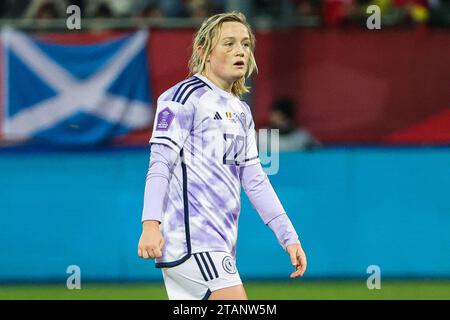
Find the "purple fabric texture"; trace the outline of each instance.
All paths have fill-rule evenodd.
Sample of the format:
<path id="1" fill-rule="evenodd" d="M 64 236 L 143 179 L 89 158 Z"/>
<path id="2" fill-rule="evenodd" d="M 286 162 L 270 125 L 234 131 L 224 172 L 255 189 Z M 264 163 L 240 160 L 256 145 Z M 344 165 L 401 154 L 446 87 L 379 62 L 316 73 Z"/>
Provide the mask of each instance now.
<path id="1" fill-rule="evenodd" d="M 165 145 L 161 144 L 151 144 L 151 153 L 148 172 L 147 175 L 144 196 L 144 203 L 142 217 L 142 222 L 148 220 L 156 220 L 160 222 L 162 221 L 163 206 L 163 202 L 168 190 L 170 175 L 178 156 L 177 152 Z"/>
<path id="2" fill-rule="evenodd" d="M 295 243 L 299 243 L 298 236 L 294 228 L 281 203 L 260 163 L 244 167 L 243 167 L 240 174 L 242 186 L 250 201 L 260 216 L 264 223 L 270 227 L 275 234 L 281 246 L 286 250 L 286 246 Z"/>
<path id="3" fill-rule="evenodd" d="M 259 163 L 255 129 L 250 107 L 237 97 L 225 91 L 200 74 L 197 74 L 178 83 L 161 94 L 158 99 L 152 135 L 149 143 L 153 146 L 144 198 L 143 220 L 149 219 L 161 221 L 160 229 L 165 241 L 162 257 L 156 260 L 156 267 L 170 267 L 178 265 L 190 253 L 213 251 L 229 252 L 235 258 L 238 230 L 238 221 L 241 209 L 241 196 L 242 182 L 252 202 L 266 224 L 285 212 L 266 176 L 262 176 L 256 170 L 256 177 L 252 176 L 252 169 L 245 168 Z M 275 230 L 280 233 L 280 239 L 290 233 L 277 228 Z M 166 145 L 154 149 L 153 145 Z M 244 179 L 240 180 L 242 170 Z M 268 204 L 264 198 L 270 199 Z"/>
<path id="4" fill-rule="evenodd" d="M 263 221 L 275 234 L 280 245 L 285 249 L 289 244 L 300 243 L 296 231 L 279 200 L 267 176 L 259 163 L 241 168 L 240 175 L 242 186 L 247 195 Z M 177 152 L 165 145 L 161 144 L 152 144 L 150 162 L 146 180 L 142 221 L 151 220 L 162 221 L 163 207 L 163 201 L 168 189 L 170 175 L 178 156 Z"/>
<path id="5" fill-rule="evenodd" d="M 255 208 L 266 225 L 273 219 L 283 213 L 286 213 L 268 178 L 266 173 L 264 172 L 260 163 L 249 166 L 242 167 L 240 173 L 241 184 L 250 201 Z"/>
<path id="6" fill-rule="evenodd" d="M 287 214 L 282 214 L 269 222 L 268 225 L 275 234 L 280 245 L 286 250 L 286 247 L 292 244 L 300 244 L 299 238 L 292 223 Z"/>

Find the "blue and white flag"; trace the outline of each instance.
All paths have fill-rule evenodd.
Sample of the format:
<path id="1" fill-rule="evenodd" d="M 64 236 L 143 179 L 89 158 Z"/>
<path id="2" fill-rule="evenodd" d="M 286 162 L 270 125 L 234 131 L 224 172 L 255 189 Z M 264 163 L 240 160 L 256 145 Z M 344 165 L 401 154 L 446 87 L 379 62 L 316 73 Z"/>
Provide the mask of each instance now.
<path id="1" fill-rule="evenodd" d="M 135 130 L 149 127 L 152 123 L 151 100 L 146 49 L 149 32 L 141 31 L 110 41 L 85 45 L 73 45 L 49 43 L 16 31 L 6 31 L 2 33 L 4 65 L 4 106 L 2 131 L 5 140 L 34 141 L 66 145 L 90 145 L 100 143 Z"/>

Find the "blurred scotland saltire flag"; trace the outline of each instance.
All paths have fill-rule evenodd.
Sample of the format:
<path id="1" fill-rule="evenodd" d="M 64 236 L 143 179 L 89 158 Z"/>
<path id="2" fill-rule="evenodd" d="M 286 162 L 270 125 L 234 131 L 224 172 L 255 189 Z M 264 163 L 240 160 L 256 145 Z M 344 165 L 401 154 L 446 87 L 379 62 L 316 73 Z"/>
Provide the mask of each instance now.
<path id="1" fill-rule="evenodd" d="M 150 126 L 152 121 L 150 90 L 146 50 L 148 31 L 141 31 L 110 41 L 85 45 L 66 45 L 51 43 L 14 31 L 6 31 L 2 33 L 4 65 L 4 116 L 2 128 L 4 140 L 36 141 L 64 145 L 88 145 L 97 144 L 127 133 Z"/>

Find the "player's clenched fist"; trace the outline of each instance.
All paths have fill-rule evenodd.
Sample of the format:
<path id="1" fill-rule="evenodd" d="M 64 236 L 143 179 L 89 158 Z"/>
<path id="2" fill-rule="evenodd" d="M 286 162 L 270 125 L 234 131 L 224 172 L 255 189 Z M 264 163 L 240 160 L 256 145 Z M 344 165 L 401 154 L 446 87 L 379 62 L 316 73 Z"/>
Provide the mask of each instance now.
<path id="1" fill-rule="evenodd" d="M 162 256 L 162 249 L 164 244 L 164 240 L 159 228 L 159 221 L 148 220 L 143 222 L 143 228 L 141 236 L 139 241 L 138 248 L 138 256 L 145 259 L 149 259 L 158 258 Z"/>

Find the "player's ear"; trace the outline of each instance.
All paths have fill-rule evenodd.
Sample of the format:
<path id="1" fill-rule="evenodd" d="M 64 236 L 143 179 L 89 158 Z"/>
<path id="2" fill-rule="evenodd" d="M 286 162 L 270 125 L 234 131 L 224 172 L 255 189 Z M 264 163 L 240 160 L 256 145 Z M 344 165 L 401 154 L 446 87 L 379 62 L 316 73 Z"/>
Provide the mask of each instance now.
<path id="1" fill-rule="evenodd" d="M 203 55 L 203 47 L 201 46 L 197 46 L 196 49 L 198 56 L 202 57 Z"/>
<path id="2" fill-rule="evenodd" d="M 201 57 L 203 57 L 204 52 L 204 48 L 201 46 L 199 46 L 195 49 L 197 50 L 197 54 Z M 209 56 L 207 56 L 205 60 L 207 62 L 209 62 Z"/>

